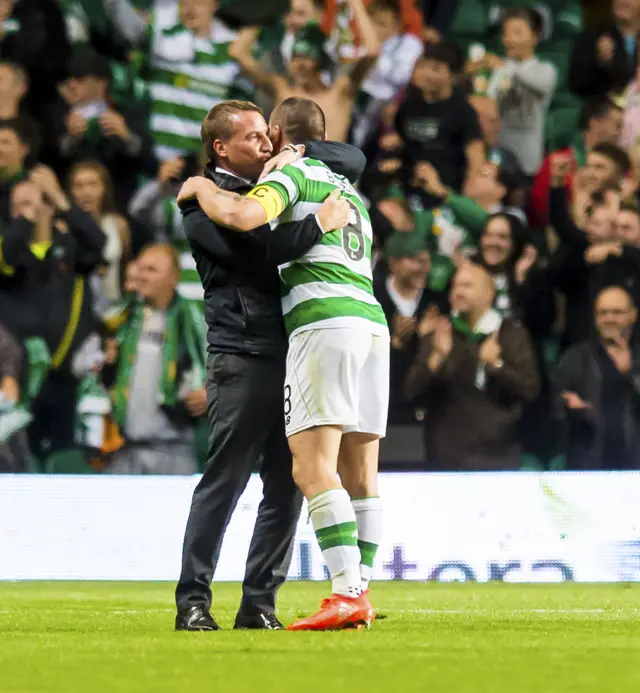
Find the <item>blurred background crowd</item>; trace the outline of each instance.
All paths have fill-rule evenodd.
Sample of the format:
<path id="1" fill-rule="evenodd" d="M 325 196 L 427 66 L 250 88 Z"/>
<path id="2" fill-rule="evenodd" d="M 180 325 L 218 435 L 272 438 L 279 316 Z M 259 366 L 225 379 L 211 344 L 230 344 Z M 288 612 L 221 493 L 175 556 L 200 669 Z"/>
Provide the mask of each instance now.
<path id="1" fill-rule="evenodd" d="M 390 427 L 382 448 L 382 468 L 445 470 L 562 469 L 640 469 L 640 332 L 636 327 L 640 290 L 640 79 L 638 56 L 640 0 L 547 0 L 0 0 L 0 471 L 194 473 L 200 469 L 206 448 L 202 291 L 174 198 L 182 181 L 201 170 L 200 123 L 211 105 L 229 98 L 250 98 L 266 111 L 288 95 L 308 95 L 328 113 L 328 138 L 361 146 L 369 162 L 358 186 L 369 207 L 374 231 L 374 284 L 392 333 Z"/>

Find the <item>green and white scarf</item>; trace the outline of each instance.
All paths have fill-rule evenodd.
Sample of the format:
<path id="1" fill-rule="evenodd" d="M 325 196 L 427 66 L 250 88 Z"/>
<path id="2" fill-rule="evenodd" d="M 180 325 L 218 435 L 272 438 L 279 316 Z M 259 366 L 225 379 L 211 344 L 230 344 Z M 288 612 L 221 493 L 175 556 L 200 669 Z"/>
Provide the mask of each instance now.
<path id="1" fill-rule="evenodd" d="M 471 326 L 459 313 L 453 313 L 451 317 L 451 321 L 453 329 L 478 345 L 502 327 L 503 317 L 496 309 L 491 308 L 482 316 L 475 326 Z M 478 367 L 476 372 L 475 383 L 476 388 L 483 390 L 486 384 L 486 368 L 484 362 L 479 362 Z"/>
<path id="2" fill-rule="evenodd" d="M 163 349 L 163 359 L 162 380 L 160 386 L 160 406 L 173 407 L 178 402 L 177 361 L 183 344 L 186 348 L 191 364 L 192 383 L 204 384 L 205 368 L 206 340 L 202 312 L 192 303 L 177 295 L 167 312 L 167 321 Z M 126 418 L 131 373 L 137 357 L 138 345 L 141 334 L 146 306 L 142 301 L 136 300 L 129 305 L 127 311 L 127 319 L 118 331 L 117 339 L 119 347 L 118 367 L 115 386 L 112 394 L 114 419 L 122 431 Z"/>

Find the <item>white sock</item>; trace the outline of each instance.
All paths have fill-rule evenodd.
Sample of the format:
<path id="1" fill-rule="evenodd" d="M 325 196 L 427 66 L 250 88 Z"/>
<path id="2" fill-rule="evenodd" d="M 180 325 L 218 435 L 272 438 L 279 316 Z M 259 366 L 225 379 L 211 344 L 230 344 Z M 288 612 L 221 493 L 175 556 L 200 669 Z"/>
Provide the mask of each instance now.
<path id="1" fill-rule="evenodd" d="M 315 496 L 308 501 L 309 515 L 332 580 L 332 593 L 356 598 L 361 593 L 360 556 L 358 545 L 357 524 L 355 514 L 348 493 L 343 489 L 332 489 Z"/>
<path id="2" fill-rule="evenodd" d="M 375 557 L 381 540 L 382 532 L 382 505 L 380 497 L 369 497 L 351 500 L 352 506 L 357 520 L 358 538 L 358 545 L 360 552 L 360 570 L 362 591 L 367 590 L 372 576 Z"/>

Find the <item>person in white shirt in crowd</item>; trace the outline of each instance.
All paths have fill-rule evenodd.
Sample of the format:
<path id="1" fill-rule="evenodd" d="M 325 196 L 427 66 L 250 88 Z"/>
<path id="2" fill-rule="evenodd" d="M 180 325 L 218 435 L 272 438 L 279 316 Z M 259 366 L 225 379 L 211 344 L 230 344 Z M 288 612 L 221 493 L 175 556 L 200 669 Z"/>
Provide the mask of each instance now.
<path id="1" fill-rule="evenodd" d="M 384 107 L 398 95 L 409 83 L 416 62 L 423 51 L 423 44 L 416 36 L 404 32 L 401 12 L 397 0 L 375 0 L 367 9 L 375 26 L 381 46 L 378 60 L 363 82 L 357 102 L 351 139 L 356 146 L 362 146 L 368 137 L 376 127 Z"/>
<path id="2" fill-rule="evenodd" d="M 503 123 L 499 144 L 517 155 L 523 171 L 529 176 L 535 175 L 540 168 L 544 154 L 544 124 L 557 82 L 557 70 L 551 63 L 540 60 L 536 55 L 536 49 L 542 34 L 542 21 L 537 11 L 524 7 L 516 7 L 505 10 L 501 18 L 502 38 L 506 59 L 487 53 L 481 60 L 483 67 L 492 70 L 487 89 L 487 95 L 497 101 Z"/>

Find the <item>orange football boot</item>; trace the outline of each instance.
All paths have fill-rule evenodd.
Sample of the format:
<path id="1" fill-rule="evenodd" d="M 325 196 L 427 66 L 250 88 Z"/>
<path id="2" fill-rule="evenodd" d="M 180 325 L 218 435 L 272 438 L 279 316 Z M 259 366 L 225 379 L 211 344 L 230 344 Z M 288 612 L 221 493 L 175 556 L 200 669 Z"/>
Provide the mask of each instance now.
<path id="1" fill-rule="evenodd" d="M 287 630 L 293 631 L 308 630 L 320 631 L 337 630 L 364 627 L 368 628 L 375 615 L 367 597 L 361 596 L 354 598 L 336 594 L 332 595 L 322 601 L 320 610 L 314 615 L 299 620 L 288 626 Z"/>

